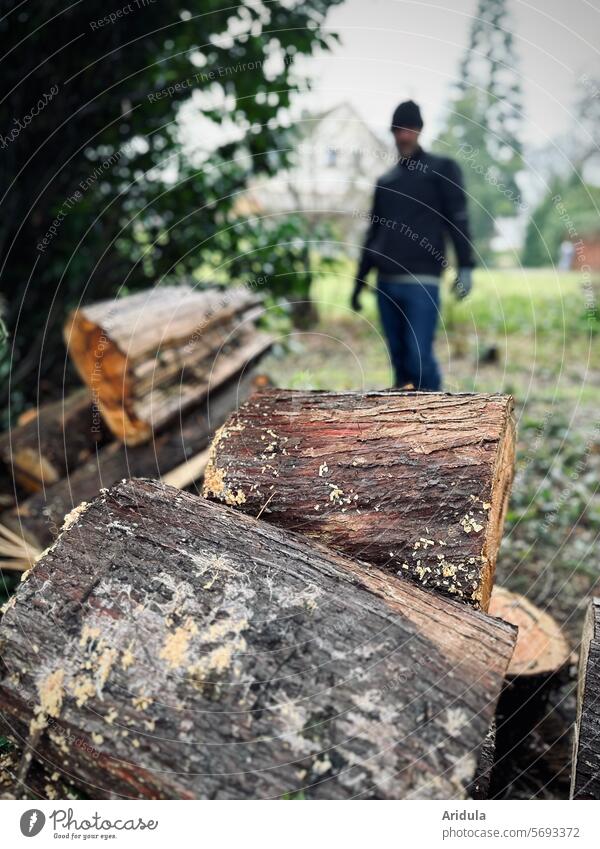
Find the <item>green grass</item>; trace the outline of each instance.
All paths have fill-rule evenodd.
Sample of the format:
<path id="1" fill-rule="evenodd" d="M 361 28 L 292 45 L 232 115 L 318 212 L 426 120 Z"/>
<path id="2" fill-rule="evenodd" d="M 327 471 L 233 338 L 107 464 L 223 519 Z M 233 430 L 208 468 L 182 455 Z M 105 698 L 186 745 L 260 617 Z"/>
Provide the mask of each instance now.
<path id="1" fill-rule="evenodd" d="M 475 270 L 473 291 L 467 299 L 458 303 L 450 292 L 450 279 L 444 280 L 442 286 L 442 308 L 436 346 L 447 389 L 454 391 L 502 391 L 525 396 L 535 387 L 535 394 L 553 404 L 559 397 L 572 404 L 591 403 L 597 390 L 596 381 L 584 379 L 585 368 L 592 369 L 598 323 L 596 314 L 587 309 L 581 274 L 543 270 Z M 391 384 L 392 378 L 385 342 L 381 333 L 373 290 L 365 291 L 362 297 L 363 309 L 359 316 L 350 309 L 354 266 L 349 260 L 337 264 L 334 270 L 319 275 L 313 283 L 312 294 L 320 319 L 318 326 L 307 332 L 295 331 L 281 337 L 288 354 L 285 370 L 275 367 L 273 376 L 277 381 L 293 388 L 338 389 L 382 388 Z M 496 347 L 502 369 L 491 368 L 482 363 L 482 353 Z"/>
<path id="2" fill-rule="evenodd" d="M 496 270 L 478 270 L 474 274 L 474 287 L 470 297 L 458 304 L 449 293 L 449 279 L 444 279 L 442 303 L 442 325 L 448 329 L 458 326 L 476 328 L 485 326 L 487 330 L 501 334 L 525 333 L 546 334 L 576 333 L 587 335 L 592 327 L 598 328 L 598 313 L 587 309 L 582 275 L 574 272 L 559 273 L 552 269 Z M 313 285 L 312 298 L 318 305 L 322 323 L 348 320 L 352 314 L 349 307 L 354 267 L 349 261 L 340 263 L 335 271 L 318 276 Z M 363 297 L 365 318 L 376 322 L 376 307 L 374 295 L 368 291 Z M 600 291 L 596 283 L 596 297 L 600 296 Z"/>

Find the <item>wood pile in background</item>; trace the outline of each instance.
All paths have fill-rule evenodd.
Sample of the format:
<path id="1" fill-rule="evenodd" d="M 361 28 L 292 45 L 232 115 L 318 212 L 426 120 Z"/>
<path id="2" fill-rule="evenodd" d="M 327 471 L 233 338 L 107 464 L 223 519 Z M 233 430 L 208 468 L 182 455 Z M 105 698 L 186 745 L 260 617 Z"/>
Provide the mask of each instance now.
<path id="1" fill-rule="evenodd" d="M 40 552 L 55 539 L 66 512 L 120 479 L 135 476 L 165 477 L 183 488 L 202 476 L 207 457 L 203 453 L 214 431 L 250 390 L 256 364 L 272 343 L 272 338 L 255 327 L 261 309 L 259 296 L 245 288 L 195 290 L 188 286 L 163 287 L 80 308 L 70 316 L 65 326 L 65 337 L 72 357 L 87 386 L 57 401 L 25 413 L 10 431 L 0 436 L 0 461 L 4 461 L 0 523 L 0 569 L 27 568 Z"/>
<path id="2" fill-rule="evenodd" d="M 240 371 L 249 360 L 254 360 L 272 344 L 271 337 L 256 331 L 254 321 L 262 311 L 259 297 L 245 287 L 233 287 L 222 291 L 211 289 L 199 290 L 186 286 L 163 286 L 122 298 L 79 308 L 70 317 L 63 332 L 69 353 L 83 381 L 89 386 L 108 425 L 119 440 L 134 445 L 148 440 L 152 434 L 185 410 L 203 400 L 208 392 Z"/>
<path id="3" fill-rule="evenodd" d="M 8 468 L 12 469 L 15 482 L 28 492 L 38 492 L 65 477 L 87 459 L 108 439 L 107 430 L 98 411 L 93 405 L 90 392 L 86 389 L 79 389 L 59 400 L 26 412 L 17 425 L 0 436 L 0 457 Z"/>
<path id="4" fill-rule="evenodd" d="M 246 398 L 252 389 L 254 379 L 251 370 L 245 375 L 213 390 L 203 404 L 184 413 L 175 426 L 156 435 L 151 442 L 130 446 L 114 441 L 105 446 L 67 478 L 24 500 L 16 507 L 2 515 L 1 520 L 4 525 L 39 550 L 46 548 L 56 536 L 66 514 L 79 504 L 92 499 L 98 492 L 124 478 L 137 477 L 163 478 L 175 469 L 187 464 L 209 446 L 212 435 L 236 406 Z M 201 478 L 208 455 L 202 454 L 203 463 L 198 470 L 191 469 L 188 474 L 179 477 L 177 483 L 182 488 Z"/>

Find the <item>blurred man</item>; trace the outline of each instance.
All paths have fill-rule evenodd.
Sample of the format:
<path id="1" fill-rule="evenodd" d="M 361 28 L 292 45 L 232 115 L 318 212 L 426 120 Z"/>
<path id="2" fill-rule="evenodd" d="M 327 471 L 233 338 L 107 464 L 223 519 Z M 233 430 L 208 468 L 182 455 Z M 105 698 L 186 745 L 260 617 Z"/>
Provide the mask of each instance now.
<path id="1" fill-rule="evenodd" d="M 432 349 L 439 312 L 439 288 L 441 273 L 448 264 L 445 258 L 445 241 L 448 236 L 454 246 L 459 270 L 454 286 L 455 294 L 462 299 L 471 291 L 473 258 L 469 233 L 466 198 L 459 166 L 449 158 L 425 152 L 418 143 L 423 124 L 419 106 L 410 100 L 400 104 L 394 112 L 391 128 L 398 153 L 398 163 L 379 179 L 376 186 L 369 227 L 356 278 L 351 307 L 360 311 L 360 294 L 370 269 L 377 269 L 377 298 L 382 323 L 395 373 L 395 386 L 413 385 L 415 389 L 438 390 L 441 384 L 439 368 Z"/>

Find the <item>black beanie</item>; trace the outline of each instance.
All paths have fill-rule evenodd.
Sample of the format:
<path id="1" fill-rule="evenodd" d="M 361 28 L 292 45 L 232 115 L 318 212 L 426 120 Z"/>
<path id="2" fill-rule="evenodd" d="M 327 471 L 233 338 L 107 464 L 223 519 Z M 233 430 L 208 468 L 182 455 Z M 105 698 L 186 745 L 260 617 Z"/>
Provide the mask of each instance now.
<path id="1" fill-rule="evenodd" d="M 423 123 L 419 106 L 412 100 L 402 102 L 398 105 L 394 112 L 392 120 L 392 130 L 398 128 L 415 128 L 422 129 Z"/>

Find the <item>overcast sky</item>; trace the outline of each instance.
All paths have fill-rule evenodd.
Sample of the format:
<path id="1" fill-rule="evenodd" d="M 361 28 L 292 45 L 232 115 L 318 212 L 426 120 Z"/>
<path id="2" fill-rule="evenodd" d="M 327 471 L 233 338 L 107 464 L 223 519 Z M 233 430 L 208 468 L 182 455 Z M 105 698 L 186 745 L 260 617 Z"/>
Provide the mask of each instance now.
<path id="1" fill-rule="evenodd" d="M 450 85 L 456 78 L 460 59 L 467 43 L 471 19 L 477 7 L 477 0 L 453 0 L 449 6 L 434 2 L 412 2 L 408 0 L 348 0 L 329 14 L 328 26 L 340 34 L 343 43 L 331 53 L 308 61 L 305 66 L 314 80 L 315 92 L 301 101 L 313 109 L 321 109 L 346 100 L 350 101 L 373 127 L 381 132 L 387 131 L 393 107 L 401 100 L 411 96 L 421 104 L 426 122 L 426 141 L 432 136 L 442 120 L 447 103 Z M 520 61 L 526 118 L 524 126 L 524 139 L 536 146 L 565 131 L 572 125 L 571 113 L 577 79 L 584 73 L 600 74 L 599 49 L 594 45 L 600 43 L 600 0 L 536 0 L 532 2 L 510 0 L 516 48 Z"/>

